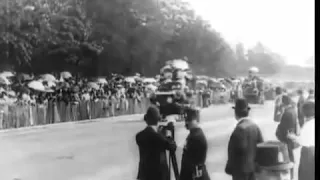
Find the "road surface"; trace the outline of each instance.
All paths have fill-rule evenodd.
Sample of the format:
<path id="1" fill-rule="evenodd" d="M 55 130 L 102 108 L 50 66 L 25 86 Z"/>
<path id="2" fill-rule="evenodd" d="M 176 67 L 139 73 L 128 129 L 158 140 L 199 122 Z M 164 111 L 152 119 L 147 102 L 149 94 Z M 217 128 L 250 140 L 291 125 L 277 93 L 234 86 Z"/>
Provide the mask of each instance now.
<path id="1" fill-rule="evenodd" d="M 138 159 L 138 151 L 135 141 L 135 134 L 145 127 L 141 115 L 130 116 L 74 123 L 63 123 L 34 128 L 29 128 L 0 131 L 0 138 L 1 145 L 0 154 L 0 167 L 1 171 L 0 176 L 0 180 L 69 180 L 136 180 Z M 217 105 L 202 110 L 201 115 L 201 125 L 207 137 L 209 148 L 207 159 L 207 166 L 210 173 L 211 179 L 227 180 L 232 179 L 224 173 L 224 169 L 227 157 L 227 144 L 231 133 L 236 123 L 233 110 L 230 104 L 226 105 Z M 273 122 L 273 102 L 268 102 L 264 105 L 251 105 L 252 109 L 251 117 L 261 128 L 265 139 L 275 139 L 275 129 L 277 124 Z M 176 154 L 180 166 L 183 145 L 188 132 L 185 129 L 182 123 L 176 125 L 176 139 L 178 146 Z"/>

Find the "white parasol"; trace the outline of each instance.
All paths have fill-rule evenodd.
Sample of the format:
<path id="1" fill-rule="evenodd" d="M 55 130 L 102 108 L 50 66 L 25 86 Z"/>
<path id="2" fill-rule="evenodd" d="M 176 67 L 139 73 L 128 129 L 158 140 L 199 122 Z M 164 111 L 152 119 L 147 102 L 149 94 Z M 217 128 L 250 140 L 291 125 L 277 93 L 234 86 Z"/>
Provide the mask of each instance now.
<path id="1" fill-rule="evenodd" d="M 8 78 L 9 77 L 11 77 L 15 76 L 13 72 L 7 71 L 3 71 L 5 72 L 1 72 L 0 75 L 0 76 Z"/>
<path id="2" fill-rule="evenodd" d="M 152 78 L 145 78 L 144 80 L 143 78 L 143 83 L 156 83 L 157 82 L 156 79 Z"/>
<path id="3" fill-rule="evenodd" d="M 67 79 L 71 78 L 72 76 L 70 72 L 64 71 L 65 72 L 61 72 L 60 75 L 62 78 Z"/>
<path id="4" fill-rule="evenodd" d="M 52 88 L 50 87 L 56 87 L 56 83 L 51 81 L 47 82 L 48 86 L 48 87 Z"/>
<path id="5" fill-rule="evenodd" d="M 40 81 L 32 81 L 28 83 L 28 87 L 35 90 L 40 91 L 45 91 L 45 88 L 42 82 Z"/>
<path id="6" fill-rule="evenodd" d="M 129 83 L 135 83 L 136 82 L 134 77 L 127 77 L 126 79 L 125 77 L 125 81 Z"/>
<path id="7" fill-rule="evenodd" d="M 107 80 L 104 78 L 98 78 L 96 82 L 99 84 L 108 84 Z"/>
<path id="8" fill-rule="evenodd" d="M 57 81 L 55 77 L 53 75 L 49 74 L 43 74 L 45 75 L 41 75 L 41 79 L 44 81 L 50 82 L 51 80 L 51 82 L 56 81 Z"/>
<path id="9" fill-rule="evenodd" d="M 6 85 L 10 85 L 11 83 L 7 78 L 7 77 L 0 76 L 0 84 Z"/>

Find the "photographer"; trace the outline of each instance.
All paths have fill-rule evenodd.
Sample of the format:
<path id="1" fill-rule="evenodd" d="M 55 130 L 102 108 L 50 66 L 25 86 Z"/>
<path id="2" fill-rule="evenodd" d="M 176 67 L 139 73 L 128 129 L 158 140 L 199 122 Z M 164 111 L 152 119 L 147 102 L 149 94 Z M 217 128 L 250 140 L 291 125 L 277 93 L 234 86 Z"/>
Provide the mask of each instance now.
<path id="1" fill-rule="evenodd" d="M 166 154 L 166 150 L 174 151 L 176 150 L 176 146 L 175 142 L 168 139 L 161 134 L 157 132 L 158 127 L 158 123 L 160 119 L 160 114 L 159 109 L 154 106 L 150 106 L 144 118 L 145 122 L 147 123 L 147 127 L 136 135 L 136 142 L 139 148 L 140 159 L 139 166 L 138 175 L 137 180 L 168 180 L 170 177 L 169 170 L 167 162 Z"/>

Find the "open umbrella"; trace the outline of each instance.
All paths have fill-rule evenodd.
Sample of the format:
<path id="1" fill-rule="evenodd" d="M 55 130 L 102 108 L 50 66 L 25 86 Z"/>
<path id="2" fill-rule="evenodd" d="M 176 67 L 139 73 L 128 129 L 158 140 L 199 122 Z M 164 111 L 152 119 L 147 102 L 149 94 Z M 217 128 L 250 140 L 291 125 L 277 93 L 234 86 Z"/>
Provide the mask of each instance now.
<path id="1" fill-rule="evenodd" d="M 156 79 L 152 78 L 145 78 L 144 80 L 143 78 L 143 83 L 156 83 L 157 82 Z"/>
<path id="2" fill-rule="evenodd" d="M 134 77 L 128 77 L 124 79 L 126 80 L 125 81 L 129 83 L 135 83 L 136 81 Z"/>
<path id="3" fill-rule="evenodd" d="M 28 83 L 28 87 L 35 90 L 40 91 L 45 91 L 45 88 L 42 82 L 38 81 L 32 81 Z"/>
<path id="4" fill-rule="evenodd" d="M 10 85 L 11 83 L 10 82 L 6 77 L 0 76 L 0 84 L 5 85 Z"/>
<path id="5" fill-rule="evenodd" d="M 108 84 L 107 80 L 104 78 L 99 78 L 95 81 L 99 84 Z"/>
<path id="6" fill-rule="evenodd" d="M 64 71 L 65 72 L 61 72 L 60 75 L 62 78 L 67 79 L 71 78 L 72 76 L 70 72 Z"/>
<path id="7" fill-rule="evenodd" d="M 3 71 L 5 72 L 2 72 L 1 71 L 0 76 L 4 77 L 8 78 L 6 77 L 11 77 L 15 76 L 13 72 L 7 71 Z"/>
<path id="8" fill-rule="evenodd" d="M 43 74 L 45 75 L 41 75 L 41 79 L 44 81 L 48 81 L 49 83 L 49 81 L 54 82 L 52 81 L 57 81 L 55 77 L 53 75 L 49 74 Z"/>
<path id="9" fill-rule="evenodd" d="M 97 83 L 93 82 L 89 82 L 87 85 L 88 87 L 96 90 L 100 89 L 99 85 Z"/>

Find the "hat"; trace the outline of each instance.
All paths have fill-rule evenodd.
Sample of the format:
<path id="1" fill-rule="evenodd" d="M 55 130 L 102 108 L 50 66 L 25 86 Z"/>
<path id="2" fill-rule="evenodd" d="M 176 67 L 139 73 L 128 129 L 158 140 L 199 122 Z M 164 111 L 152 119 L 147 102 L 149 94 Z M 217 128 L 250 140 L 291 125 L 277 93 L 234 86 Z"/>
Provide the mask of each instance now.
<path id="1" fill-rule="evenodd" d="M 284 90 L 280 87 L 276 87 L 275 92 L 276 90 L 276 94 L 282 94 L 282 90 Z"/>
<path id="2" fill-rule="evenodd" d="M 186 109 L 186 116 L 185 121 L 187 122 L 191 122 L 189 121 L 195 120 L 199 121 L 200 117 L 200 111 L 197 109 L 190 108 Z"/>
<path id="3" fill-rule="evenodd" d="M 292 103 L 292 100 L 289 95 L 283 95 L 282 98 L 282 102 L 284 105 L 288 105 Z"/>
<path id="4" fill-rule="evenodd" d="M 248 103 L 246 99 L 240 98 L 236 100 L 235 105 L 236 106 L 231 107 L 234 109 L 238 111 L 244 111 L 252 109 L 250 108 Z"/>
<path id="5" fill-rule="evenodd" d="M 262 168 L 268 170 L 286 170 L 290 169 L 294 167 L 294 165 L 290 160 L 287 145 L 278 141 L 269 141 L 258 144 L 257 147 L 256 158 L 256 162 L 259 168 Z"/>
<path id="6" fill-rule="evenodd" d="M 161 119 L 161 115 L 159 109 L 153 106 L 150 106 L 147 111 L 147 112 L 144 117 L 144 119 L 147 123 L 148 124 L 154 125 L 158 123 Z"/>

